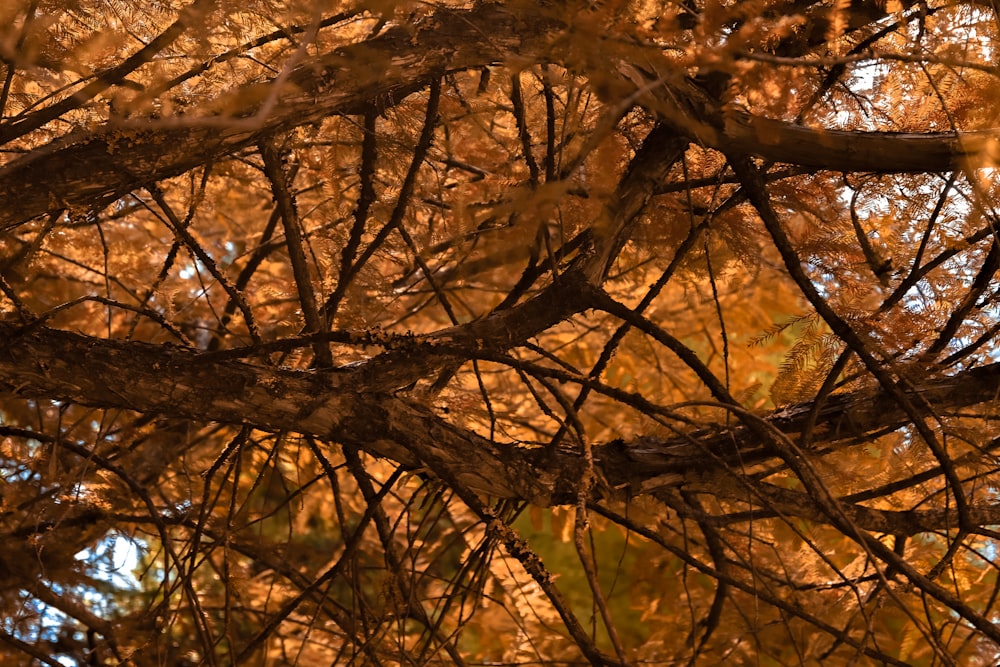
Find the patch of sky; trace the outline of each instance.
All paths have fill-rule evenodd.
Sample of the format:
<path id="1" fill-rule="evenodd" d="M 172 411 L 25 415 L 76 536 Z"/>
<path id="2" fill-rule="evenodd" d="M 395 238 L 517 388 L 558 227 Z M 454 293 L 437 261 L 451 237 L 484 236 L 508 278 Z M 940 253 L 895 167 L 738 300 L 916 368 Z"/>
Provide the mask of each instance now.
<path id="1" fill-rule="evenodd" d="M 961 244 L 968 232 L 963 229 L 973 211 L 971 188 L 963 181 L 951 182 L 947 200 L 934 217 L 933 234 L 937 235 L 938 243 Z M 933 281 L 922 280 L 910 287 L 901 301 L 902 306 L 915 314 L 926 313 L 931 309 L 952 306 L 953 297 L 937 290 Z M 856 190 L 848 185 L 844 185 L 840 199 L 849 207 L 853 201 L 858 217 L 863 221 L 873 217 L 890 215 L 889 197 L 883 193 Z M 971 287 L 979 270 L 979 262 L 970 262 L 968 253 L 963 251 L 941 261 L 934 271 L 940 274 L 947 274 L 967 288 Z M 944 183 L 940 180 L 929 180 L 918 182 L 899 180 L 896 184 L 900 196 L 906 200 L 921 198 L 938 203 Z M 901 231 L 902 242 L 916 249 L 923 242 L 933 211 L 929 207 L 925 215 Z M 984 321 L 1000 321 L 1000 305 L 987 294 L 978 311 Z M 816 287 L 825 298 L 838 286 L 833 276 L 825 272 L 812 278 Z M 984 354 L 989 361 L 1000 361 L 1000 344 L 988 343 L 981 348 L 977 358 L 981 360 Z M 959 349 L 972 343 L 981 332 L 957 336 L 948 349 Z M 998 169 L 980 170 L 982 178 L 991 179 L 996 177 Z M 897 268 L 897 278 L 908 273 L 912 267 L 900 264 Z M 921 265 L 925 265 L 935 257 L 926 255 L 921 258 Z M 878 231 L 873 229 L 869 235 L 872 239 L 878 239 Z"/>
<path id="2" fill-rule="evenodd" d="M 113 606 L 112 602 L 117 596 L 108 595 L 109 590 L 121 591 L 126 590 L 139 591 L 141 585 L 134 573 L 140 561 L 143 545 L 138 540 L 119 534 L 113 534 L 108 536 L 92 549 L 84 550 L 75 555 L 77 559 L 92 578 L 94 584 L 90 586 L 81 585 L 72 587 L 72 594 L 84 601 L 91 611 L 100 617 L 112 619 L 121 611 Z M 11 617 L 0 619 L 1 626 L 9 634 L 38 646 L 45 645 L 86 645 L 86 632 L 77 621 L 58 609 L 23 594 L 22 610 L 25 615 L 35 617 L 36 628 L 30 637 L 25 635 L 20 625 L 21 619 Z M 83 663 L 66 655 L 52 655 L 54 660 L 67 667 L 82 667 Z M 61 596 L 69 592 L 63 586 L 50 582 L 43 582 L 55 594 Z"/>
<path id="3" fill-rule="evenodd" d="M 231 265 L 240 255 L 240 250 L 235 243 L 227 240 L 224 245 L 226 251 L 225 255 L 221 259 L 221 263 L 225 265 Z"/>
<path id="4" fill-rule="evenodd" d="M 197 275 L 198 271 L 198 267 L 196 263 L 187 263 L 179 272 L 179 276 L 183 279 L 188 280 L 193 278 Z"/>
<path id="5" fill-rule="evenodd" d="M 77 553 L 75 559 L 86 564 L 86 568 L 94 579 L 108 583 L 118 590 L 140 590 L 140 583 L 135 574 L 136 569 L 140 561 L 144 545 L 136 539 L 120 534 L 110 534 L 94 547 Z M 90 603 L 101 604 L 106 603 L 106 597 L 97 591 L 83 590 L 83 595 Z"/>

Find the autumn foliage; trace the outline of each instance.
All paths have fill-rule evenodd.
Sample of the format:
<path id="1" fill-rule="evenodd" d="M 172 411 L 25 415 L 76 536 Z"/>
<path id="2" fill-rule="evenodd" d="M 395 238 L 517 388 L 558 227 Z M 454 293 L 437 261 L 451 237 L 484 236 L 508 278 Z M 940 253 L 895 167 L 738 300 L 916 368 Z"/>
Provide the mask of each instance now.
<path id="1" fill-rule="evenodd" d="M 1000 12 L 995 3 L 968 1 L 659 0 L 412 2 L 308 0 L 2 0 L 0 10 L 0 661 L 3 665 L 994 665 L 1000 657 L 1000 364 L 1000 171 Z"/>

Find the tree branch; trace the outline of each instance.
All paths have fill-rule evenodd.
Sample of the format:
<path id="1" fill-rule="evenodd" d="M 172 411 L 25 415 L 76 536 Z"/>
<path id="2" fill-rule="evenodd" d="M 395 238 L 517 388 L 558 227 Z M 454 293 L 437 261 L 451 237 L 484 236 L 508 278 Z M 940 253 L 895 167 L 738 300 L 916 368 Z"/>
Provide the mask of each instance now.
<path id="1" fill-rule="evenodd" d="M 148 183 L 181 174 L 195 166 L 250 146 L 265 136 L 318 121 L 333 114 L 362 114 L 375 98 L 395 104 L 442 72 L 481 67 L 513 54 L 526 58 L 546 50 L 545 34 L 559 26 L 550 19 L 513 16 L 499 4 L 484 3 L 472 10 L 441 9 L 415 26 L 398 26 L 375 38 L 306 60 L 290 74 L 268 116 L 256 118 L 261 100 L 273 92 L 271 82 L 240 87 L 187 114 L 165 119 L 130 119 L 107 124 L 99 130 L 74 132 L 0 168 L 0 200 L 6 204 L 0 215 L 0 227 L 9 227 L 51 211 L 75 207 L 101 207 Z"/>
<path id="2" fill-rule="evenodd" d="M 82 404 L 249 426 L 265 430 L 299 432 L 354 446 L 412 468 L 422 466 L 413 445 L 436 453 L 470 489 L 489 495 L 522 499 L 540 506 L 574 502 L 583 464 L 580 455 L 497 443 L 447 422 L 429 409 L 370 386 L 370 374 L 357 371 L 302 372 L 224 360 L 182 348 L 100 339 L 42 328 L 26 330 L 0 322 L 0 387 L 23 396 L 75 401 Z M 595 467 L 611 487 L 642 494 L 701 475 L 716 475 L 727 463 L 751 465 L 776 457 L 744 427 L 727 430 L 721 427 L 670 439 L 646 437 L 594 446 Z M 830 445 L 855 441 L 867 434 L 906 423 L 906 416 L 884 390 L 831 396 L 821 411 L 814 432 L 814 443 Z M 914 391 L 941 410 L 986 402 L 1000 390 L 1000 363 L 932 381 Z M 769 425 L 792 437 L 805 425 L 811 405 L 803 403 L 766 416 Z M 425 356 L 411 353 L 398 361 Z"/>
<path id="3" fill-rule="evenodd" d="M 252 145 L 266 135 L 315 122 L 333 114 L 361 114 L 375 97 L 395 104 L 440 72 L 483 67 L 512 55 L 521 60 L 545 52 L 548 60 L 558 57 L 544 37 L 565 27 L 548 16 L 513 16 L 496 4 L 482 4 L 472 10 L 438 10 L 414 29 L 400 26 L 377 37 L 304 62 L 290 76 L 269 116 L 257 119 L 258 100 L 268 95 L 270 83 L 247 85 L 218 98 L 202 109 L 169 119 L 130 119 L 90 131 L 73 132 L 0 168 L 0 200 L 7 204 L 0 212 L 0 227 L 9 227 L 44 214 L 75 207 L 101 207 L 148 183 L 180 174 L 196 166 Z M 836 171 L 907 172 L 944 172 L 990 156 L 998 131 L 919 133 L 865 132 L 816 129 L 733 110 L 723 114 L 721 126 L 700 117 L 678 118 L 678 108 L 689 108 L 690 91 L 671 85 L 669 111 L 660 103 L 650 110 L 683 127 L 686 133 L 707 147 L 759 156 L 773 161 Z"/>

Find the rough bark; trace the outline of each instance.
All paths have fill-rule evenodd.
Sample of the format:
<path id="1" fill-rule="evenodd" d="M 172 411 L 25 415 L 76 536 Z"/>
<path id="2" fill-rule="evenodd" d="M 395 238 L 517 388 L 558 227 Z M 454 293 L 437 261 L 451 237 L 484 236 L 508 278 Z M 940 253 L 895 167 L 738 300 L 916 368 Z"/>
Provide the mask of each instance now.
<path id="1" fill-rule="evenodd" d="M 372 39 L 299 64 L 280 88 L 266 82 L 231 91 L 208 105 L 171 118 L 115 120 L 96 130 L 74 132 L 0 168 L 0 199 L 7 204 L 0 213 L 0 226 L 7 227 L 54 211 L 99 208 L 149 183 L 171 177 L 256 143 L 269 134 L 320 121 L 329 115 L 359 113 L 375 99 L 389 107 L 426 85 L 429 77 L 448 71 L 479 68 L 511 58 L 550 59 L 559 57 L 546 38 L 564 26 L 548 16 L 515 16 L 498 5 L 483 4 L 470 11 L 441 10 L 415 27 L 398 27 Z M 692 140 L 720 150 L 756 155 L 774 161 L 837 171 L 902 172 L 939 172 L 970 165 L 990 155 L 996 132 L 918 134 L 825 130 L 733 111 L 725 114 L 722 124 L 689 117 L 682 124 Z M 683 85 L 669 85 L 670 111 L 663 120 L 676 124 L 678 110 L 700 105 Z"/>
<path id="2" fill-rule="evenodd" d="M 951 171 L 960 168 L 993 163 L 996 138 L 1000 136 L 996 131 L 919 133 L 850 131 L 815 128 L 756 116 L 743 112 L 735 111 L 725 114 L 721 136 L 710 130 L 699 136 L 709 146 L 725 151 L 755 155 L 772 161 L 841 172 L 928 173 Z"/>
<path id="3" fill-rule="evenodd" d="M 101 207 L 144 185 L 176 175 L 256 143 L 264 136 L 322 120 L 330 115 L 359 113 L 376 100 L 389 107 L 427 84 L 428 78 L 445 72 L 485 66 L 514 54 L 529 56 L 543 46 L 543 37 L 556 26 L 550 21 L 523 19 L 504 10 L 501 5 L 483 4 L 471 11 L 442 10 L 415 26 L 400 26 L 368 41 L 308 60 L 294 69 L 280 88 L 268 83 L 250 85 L 226 93 L 207 105 L 169 118 L 116 119 L 95 131 L 77 131 L 0 168 L 0 200 L 7 203 L 0 215 L 0 226 L 10 226 L 54 210 Z"/>
<path id="4" fill-rule="evenodd" d="M 521 499 L 541 506 L 574 501 L 583 468 L 581 457 L 573 452 L 530 449 L 499 443 L 447 422 L 427 406 L 372 386 L 373 375 L 363 366 L 341 371 L 307 372 L 223 359 L 215 355 L 166 346 L 100 339 L 43 328 L 23 329 L 4 322 L 0 326 L 0 374 L 3 390 L 25 396 L 67 400 L 98 407 L 125 409 L 171 417 L 245 425 L 266 430 L 308 434 L 354 446 L 416 469 L 425 465 L 413 451 L 428 450 L 470 489 L 492 496 Z M 624 492 L 638 494 L 686 484 L 699 486 L 736 466 L 771 461 L 776 453 L 761 447 L 746 430 L 718 428 L 671 439 L 643 438 L 594 445 L 597 472 L 608 484 L 597 493 Z M 904 415 L 882 391 L 837 395 L 825 403 L 812 436 L 815 452 L 905 423 Z M 953 409 L 983 403 L 1000 391 L 1000 365 L 991 365 L 927 383 L 917 391 L 940 409 Z M 785 409 L 766 416 L 771 425 L 793 437 L 803 428 L 811 404 Z M 811 516 L 811 508 L 788 503 L 789 512 Z M 914 519 L 903 516 L 900 530 L 904 530 Z"/>

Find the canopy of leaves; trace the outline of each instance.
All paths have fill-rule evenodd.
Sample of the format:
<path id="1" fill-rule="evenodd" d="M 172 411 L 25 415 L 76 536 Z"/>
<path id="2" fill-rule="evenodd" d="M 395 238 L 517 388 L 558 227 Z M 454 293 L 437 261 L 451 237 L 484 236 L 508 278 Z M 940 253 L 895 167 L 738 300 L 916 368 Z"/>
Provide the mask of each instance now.
<path id="1" fill-rule="evenodd" d="M 410 2 L 315 0 L 5 0 L 0 3 L 0 654 L 3 665 L 716 665 L 994 665 L 1000 655 L 1000 466 L 1000 345 L 1000 118 L 1000 10 L 990 1 L 661 0 Z"/>

